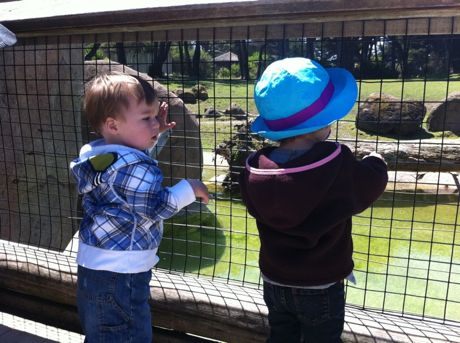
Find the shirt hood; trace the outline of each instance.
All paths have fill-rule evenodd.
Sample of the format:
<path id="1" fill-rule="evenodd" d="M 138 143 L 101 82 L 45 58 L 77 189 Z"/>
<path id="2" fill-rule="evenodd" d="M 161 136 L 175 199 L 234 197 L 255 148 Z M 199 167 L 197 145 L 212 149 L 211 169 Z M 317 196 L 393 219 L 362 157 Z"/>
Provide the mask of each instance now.
<path id="1" fill-rule="evenodd" d="M 70 168 L 77 181 L 78 191 L 82 194 L 90 192 L 99 185 L 104 182 L 110 182 L 111 177 L 115 172 L 121 168 L 144 161 L 157 164 L 157 162 L 148 156 L 146 152 L 125 146 L 114 144 L 105 144 L 104 140 L 100 139 L 89 143 L 83 146 L 80 151 L 79 157 L 73 160 L 70 164 Z"/>
<path id="2" fill-rule="evenodd" d="M 287 228 L 298 226 L 310 215 L 311 211 L 319 207 L 318 204 L 324 201 L 339 172 L 342 160 L 341 151 L 341 146 L 332 142 L 321 142 L 316 144 L 304 154 L 285 163 L 278 163 L 270 159 L 270 154 L 274 148 L 265 148 L 247 158 L 245 174 L 247 187 L 246 192 L 251 195 L 250 199 L 253 215 L 258 221 L 274 227 Z"/>

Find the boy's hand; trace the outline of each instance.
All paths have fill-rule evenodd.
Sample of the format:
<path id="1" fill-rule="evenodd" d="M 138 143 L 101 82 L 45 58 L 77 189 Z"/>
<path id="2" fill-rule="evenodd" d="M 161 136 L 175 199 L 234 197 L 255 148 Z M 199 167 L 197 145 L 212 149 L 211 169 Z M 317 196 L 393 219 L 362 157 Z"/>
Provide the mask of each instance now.
<path id="1" fill-rule="evenodd" d="M 168 109 L 169 105 L 165 102 L 160 102 L 159 112 L 157 118 L 160 125 L 159 130 L 160 133 L 164 132 L 175 127 L 176 126 L 176 122 L 167 122 Z"/>
<path id="2" fill-rule="evenodd" d="M 201 198 L 201 199 L 204 204 L 208 204 L 209 200 L 209 195 L 207 187 L 199 180 L 195 179 L 187 179 L 187 180 L 191 186 L 195 194 L 196 198 Z"/>

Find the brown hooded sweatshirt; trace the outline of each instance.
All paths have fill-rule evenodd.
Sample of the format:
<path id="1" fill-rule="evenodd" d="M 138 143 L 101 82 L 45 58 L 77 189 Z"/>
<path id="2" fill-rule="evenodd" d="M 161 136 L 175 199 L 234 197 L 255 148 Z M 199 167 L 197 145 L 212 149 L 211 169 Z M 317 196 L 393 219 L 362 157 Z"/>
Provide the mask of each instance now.
<path id="1" fill-rule="evenodd" d="M 310 286 L 321 285 L 341 280 L 351 273 L 354 267 L 352 257 L 353 249 L 351 232 L 352 226 L 352 216 L 363 211 L 371 205 L 384 191 L 388 180 L 386 164 L 379 158 L 370 156 L 360 161 L 356 160 L 348 147 L 332 142 L 319 142 L 303 155 L 284 163 L 275 163 L 269 157 L 274 148 L 264 148 L 248 158 L 246 168 L 240 173 L 240 184 L 243 200 L 250 214 L 256 219 L 261 245 L 259 257 L 259 265 L 262 273 L 272 281 L 287 285 Z"/>

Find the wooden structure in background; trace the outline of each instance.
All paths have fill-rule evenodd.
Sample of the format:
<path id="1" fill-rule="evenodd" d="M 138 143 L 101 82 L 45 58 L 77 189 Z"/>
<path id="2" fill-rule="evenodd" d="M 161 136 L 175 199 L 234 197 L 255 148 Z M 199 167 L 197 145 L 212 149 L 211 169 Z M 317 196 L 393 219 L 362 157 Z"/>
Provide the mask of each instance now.
<path id="1" fill-rule="evenodd" d="M 171 0 L 164 4 L 156 4 L 146 0 L 135 0 L 125 4 L 113 2 L 95 2 L 83 1 L 76 3 L 70 3 L 64 0 L 44 0 L 39 3 L 25 5 L 20 2 L 10 2 L 0 5 L 0 21 L 21 38 L 29 37 L 91 33 L 117 32 L 121 33 L 149 31 L 169 31 L 168 40 L 178 39 L 172 33 L 184 30 L 186 41 L 198 29 L 210 32 L 216 31 L 218 40 L 220 31 L 225 32 L 225 28 L 233 28 L 234 33 L 243 33 L 250 29 L 256 30 L 261 25 L 268 25 L 268 30 L 283 27 L 288 30 L 290 25 L 306 25 L 305 35 L 321 36 L 315 27 L 321 27 L 325 24 L 324 36 L 377 35 L 385 29 L 387 34 L 423 34 L 458 33 L 460 29 L 458 18 L 453 28 L 445 18 L 460 16 L 460 2 L 453 0 L 409 0 L 402 2 L 398 0 L 379 1 L 375 0 L 276 0 L 254 1 L 249 0 L 231 1 L 201 1 Z M 360 25 L 367 21 L 364 33 Z M 427 24 L 429 18 L 433 18 L 430 28 Z M 258 37 L 252 31 L 250 37 Z M 285 36 L 294 37 L 287 31 Z M 262 38 L 266 30 L 262 29 Z M 203 40 L 207 37 L 199 35 Z M 407 18 L 411 19 L 406 23 Z"/>

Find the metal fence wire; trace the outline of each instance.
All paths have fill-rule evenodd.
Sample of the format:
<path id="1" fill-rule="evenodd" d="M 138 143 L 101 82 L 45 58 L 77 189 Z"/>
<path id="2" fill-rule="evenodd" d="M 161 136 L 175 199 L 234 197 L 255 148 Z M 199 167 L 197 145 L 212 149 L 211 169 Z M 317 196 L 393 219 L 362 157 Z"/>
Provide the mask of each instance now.
<path id="1" fill-rule="evenodd" d="M 0 50 L 0 230 L 3 241 L 76 256 L 78 231 L 82 213 L 74 181 L 69 172 L 69 162 L 76 157 L 81 146 L 95 137 L 82 114 L 81 105 L 85 83 L 98 72 L 120 70 L 152 80 L 161 99 L 170 103 L 170 117 L 179 124 L 153 151 L 165 175 L 165 185 L 173 184 L 183 177 L 202 178 L 214 196 L 207 206 L 194 203 L 166 223 L 157 268 L 238 282 L 249 287 L 261 287 L 258 259 L 259 240 L 254 219 L 248 214 L 239 194 L 237 176 L 249 152 L 272 143 L 248 133 L 248 127 L 257 114 L 253 99 L 254 83 L 268 63 L 285 57 L 302 56 L 316 59 L 326 66 L 342 66 L 355 74 L 359 88 L 359 98 L 351 113 L 334 125 L 331 139 L 346 144 L 360 157 L 372 150 L 379 152 L 388 160 L 390 181 L 384 194 L 371 208 L 353 218 L 354 259 L 357 284 L 347 283 L 347 304 L 361 308 L 460 322 L 460 265 L 458 153 L 460 125 L 460 37 L 454 28 L 455 18 L 442 18 L 444 30 L 438 28 L 439 21 L 420 17 L 425 28 L 415 33 L 410 19 L 398 20 L 399 31 L 395 33 L 394 24 L 382 21 L 377 29 L 369 22 L 315 24 L 203 29 L 41 37 L 20 40 L 15 46 Z"/>

